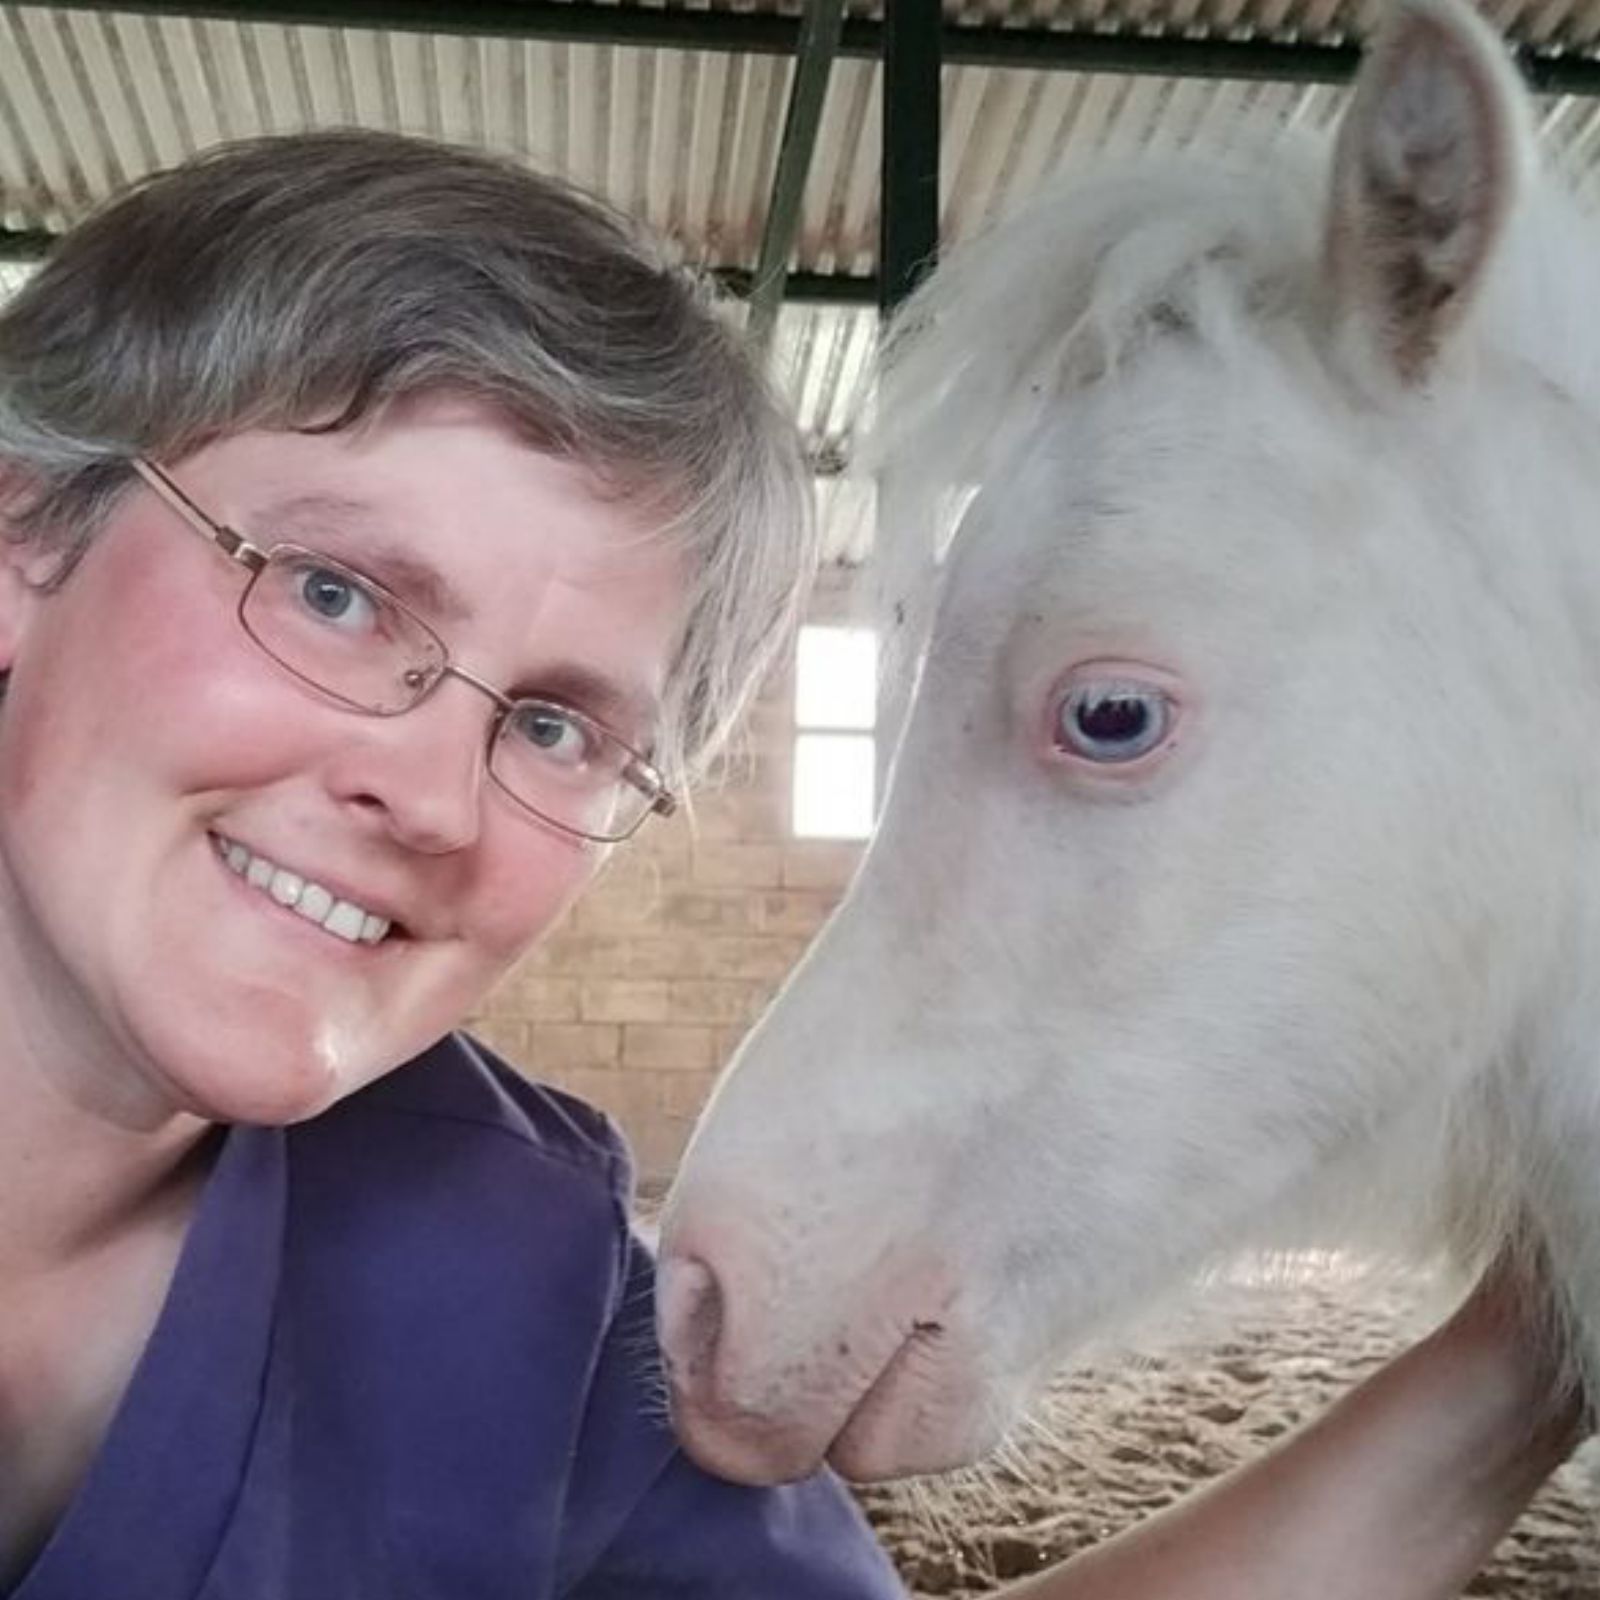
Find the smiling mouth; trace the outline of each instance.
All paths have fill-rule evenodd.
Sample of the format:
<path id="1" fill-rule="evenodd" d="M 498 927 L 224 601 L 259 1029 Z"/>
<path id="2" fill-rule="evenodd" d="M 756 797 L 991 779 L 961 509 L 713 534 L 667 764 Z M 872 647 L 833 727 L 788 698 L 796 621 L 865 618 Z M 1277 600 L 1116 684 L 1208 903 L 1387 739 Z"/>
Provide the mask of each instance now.
<path id="1" fill-rule="evenodd" d="M 400 926 L 352 901 L 336 897 L 329 889 L 253 852 L 241 844 L 217 834 L 210 835 L 220 860 L 227 868 L 248 885 L 299 916 L 346 943 L 376 945 L 391 935 L 402 936 Z"/>

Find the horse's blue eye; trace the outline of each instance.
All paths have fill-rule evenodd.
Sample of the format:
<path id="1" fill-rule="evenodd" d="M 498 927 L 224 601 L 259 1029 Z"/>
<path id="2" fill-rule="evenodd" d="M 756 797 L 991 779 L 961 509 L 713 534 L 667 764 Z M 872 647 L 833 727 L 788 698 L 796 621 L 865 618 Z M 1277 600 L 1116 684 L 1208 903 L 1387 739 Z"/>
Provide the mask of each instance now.
<path id="1" fill-rule="evenodd" d="M 1166 737 L 1172 721 L 1171 703 L 1166 695 L 1145 685 L 1104 681 L 1077 685 L 1063 698 L 1057 712 L 1056 738 L 1059 749 L 1100 764 L 1128 763 L 1154 750 Z"/>

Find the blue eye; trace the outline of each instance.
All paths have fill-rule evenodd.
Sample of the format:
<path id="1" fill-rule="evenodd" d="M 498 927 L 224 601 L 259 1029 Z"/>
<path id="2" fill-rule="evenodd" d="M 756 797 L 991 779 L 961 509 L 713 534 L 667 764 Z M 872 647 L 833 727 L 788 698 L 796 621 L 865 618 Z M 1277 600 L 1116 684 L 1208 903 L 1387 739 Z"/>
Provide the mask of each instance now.
<path id="1" fill-rule="evenodd" d="M 305 566 L 298 575 L 298 594 L 307 610 L 323 620 L 348 626 L 369 626 L 378 614 L 378 601 L 360 583 L 338 571 L 322 566 Z"/>
<path id="2" fill-rule="evenodd" d="M 517 740 L 524 753 L 535 755 L 543 761 L 569 767 L 579 767 L 588 763 L 594 754 L 594 742 L 585 723 L 562 707 L 548 702 L 526 701 L 518 704 L 508 719 L 507 733 Z"/>
<path id="3" fill-rule="evenodd" d="M 1110 679 L 1088 681 L 1074 686 L 1058 704 L 1054 734 L 1059 749 L 1098 764 L 1111 765 L 1135 761 L 1159 746 L 1166 739 L 1173 722 L 1172 702 L 1166 694 L 1147 685 Z"/>

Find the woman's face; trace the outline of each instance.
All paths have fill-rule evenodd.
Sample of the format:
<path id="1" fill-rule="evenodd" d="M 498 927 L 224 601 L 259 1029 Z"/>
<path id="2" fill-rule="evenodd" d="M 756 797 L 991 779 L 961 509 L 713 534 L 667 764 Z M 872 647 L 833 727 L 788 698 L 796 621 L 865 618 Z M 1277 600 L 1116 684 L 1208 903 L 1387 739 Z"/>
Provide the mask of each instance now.
<path id="1" fill-rule="evenodd" d="M 56 594 L 38 595 L 10 572 L 0 603 L 0 661 L 11 673 L 0 715 L 0 996 L 35 1059 L 75 1100 L 126 1126 L 149 1126 L 179 1109 L 217 1120 L 284 1122 L 310 1115 L 395 1066 L 455 1026 L 588 881 L 604 852 L 541 825 L 486 778 L 486 736 L 495 708 L 479 691 L 450 678 L 412 712 L 390 719 L 357 715 L 316 695 L 264 656 L 236 619 L 245 576 L 143 486 L 130 490 L 77 570 Z M 407 406 L 370 430 L 337 434 L 249 433 L 222 440 L 170 469 L 196 504 L 261 546 L 290 541 L 336 557 L 396 590 L 430 621 L 465 670 L 505 691 L 574 700 L 635 745 L 649 744 L 685 597 L 678 561 L 626 505 L 600 498 L 583 470 L 529 449 L 486 408 L 437 398 Z M 379 943 L 351 942 L 286 908 L 223 861 L 231 843 L 397 925 Z"/>

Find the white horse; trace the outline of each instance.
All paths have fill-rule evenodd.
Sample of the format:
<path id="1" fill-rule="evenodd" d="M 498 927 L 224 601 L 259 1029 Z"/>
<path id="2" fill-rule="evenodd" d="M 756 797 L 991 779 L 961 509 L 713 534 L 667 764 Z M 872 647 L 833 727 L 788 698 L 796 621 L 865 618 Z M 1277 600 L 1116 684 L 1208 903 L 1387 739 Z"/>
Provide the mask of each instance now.
<path id="1" fill-rule="evenodd" d="M 1357 1241 L 1476 1267 L 1529 1224 L 1568 1303 L 1589 1372 L 1600 1363 L 1600 238 L 1536 172 L 1526 97 L 1497 38 L 1455 0 L 1409 0 L 1379 32 L 1331 153 L 1224 168 L 1167 159 L 1066 192 L 950 261 L 914 307 L 889 379 L 890 478 L 913 503 L 976 487 L 948 556 L 881 827 L 846 903 L 721 1083 L 664 1220 L 661 1321 L 680 1429 L 700 1459 L 733 1477 L 781 1479 L 828 1458 L 856 1477 L 939 1469 L 987 1449 L 1048 1367 L 1132 1309 L 1242 1250 Z M 927 524 L 886 535 L 927 544 Z"/>

